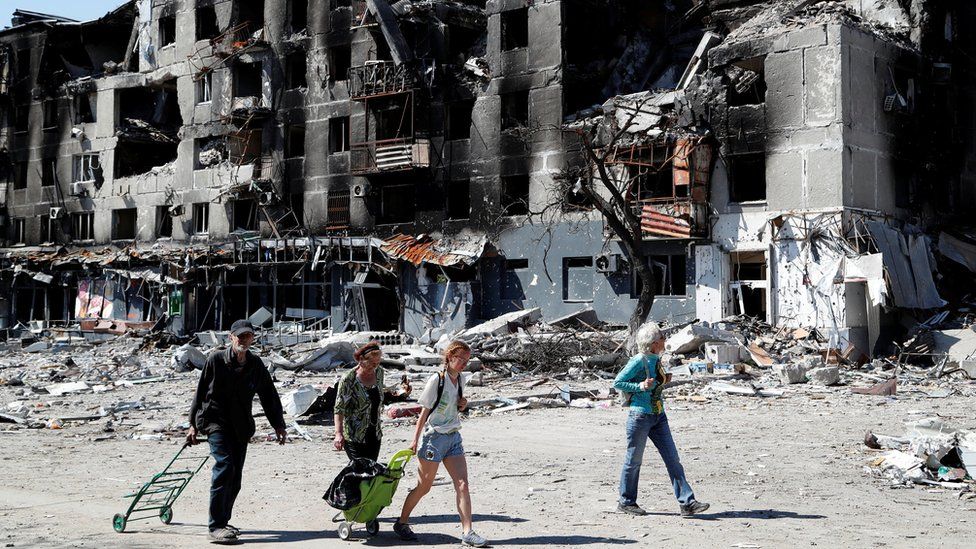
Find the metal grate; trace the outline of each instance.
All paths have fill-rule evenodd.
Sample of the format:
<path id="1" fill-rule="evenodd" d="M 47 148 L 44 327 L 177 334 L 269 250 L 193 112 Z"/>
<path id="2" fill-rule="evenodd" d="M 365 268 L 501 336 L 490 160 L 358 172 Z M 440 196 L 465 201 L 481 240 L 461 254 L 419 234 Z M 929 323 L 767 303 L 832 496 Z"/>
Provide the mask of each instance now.
<path id="1" fill-rule="evenodd" d="M 327 230 L 339 230 L 348 229 L 350 222 L 350 193 L 347 189 L 340 191 L 330 191 L 328 196 L 327 207 Z"/>

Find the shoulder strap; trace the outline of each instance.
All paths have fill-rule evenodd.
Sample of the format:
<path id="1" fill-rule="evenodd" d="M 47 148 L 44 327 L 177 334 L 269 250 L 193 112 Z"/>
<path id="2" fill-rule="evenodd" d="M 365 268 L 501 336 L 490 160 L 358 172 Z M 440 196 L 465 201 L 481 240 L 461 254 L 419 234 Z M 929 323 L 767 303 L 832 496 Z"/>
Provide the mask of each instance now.
<path id="1" fill-rule="evenodd" d="M 438 378 L 438 382 L 437 397 L 435 401 L 434 408 L 435 410 L 439 405 L 442 397 L 445 381 L 445 373 L 442 371 L 437 374 Z"/>

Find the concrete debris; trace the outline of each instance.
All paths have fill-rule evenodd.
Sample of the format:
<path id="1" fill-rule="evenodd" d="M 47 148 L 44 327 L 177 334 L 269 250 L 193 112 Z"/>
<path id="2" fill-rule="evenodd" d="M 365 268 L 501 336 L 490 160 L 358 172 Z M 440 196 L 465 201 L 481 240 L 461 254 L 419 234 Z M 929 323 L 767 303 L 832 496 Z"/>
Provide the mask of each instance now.
<path id="1" fill-rule="evenodd" d="M 824 366 L 826 367 L 815 368 L 806 372 L 807 376 L 812 383 L 824 386 L 830 386 L 838 384 L 840 381 L 840 377 L 839 368 L 836 366 Z"/>
<path id="2" fill-rule="evenodd" d="M 976 447 L 976 432 L 957 428 L 948 424 L 942 418 L 930 417 L 915 421 L 906 422 L 906 433 L 900 437 L 879 435 L 869 432 L 865 435 L 864 445 L 872 449 L 889 449 L 884 454 L 869 460 L 869 466 L 872 471 L 889 479 L 895 485 L 936 485 L 948 488 L 967 489 L 967 485 L 973 485 L 976 477 L 976 462 L 973 458 Z"/>

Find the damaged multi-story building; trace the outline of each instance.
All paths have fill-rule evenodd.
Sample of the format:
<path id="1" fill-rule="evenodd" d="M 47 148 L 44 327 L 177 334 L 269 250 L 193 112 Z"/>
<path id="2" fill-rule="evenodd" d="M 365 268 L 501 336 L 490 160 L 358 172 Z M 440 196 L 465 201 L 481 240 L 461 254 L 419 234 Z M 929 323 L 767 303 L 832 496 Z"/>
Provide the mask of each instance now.
<path id="1" fill-rule="evenodd" d="M 549 319 L 590 307 L 602 321 L 626 324 L 641 291 L 630 261 L 647 261 L 656 276 L 652 317 L 677 323 L 747 313 L 780 325 L 824 328 L 838 341 L 870 353 L 897 308 L 929 309 L 941 306 L 928 238 L 922 233 L 973 207 L 973 39 L 960 30 L 974 18 L 974 7 L 939 1 L 577 0 L 134 0 L 91 22 L 21 11 L 0 35 L 0 92 L 4 235 L 0 328 L 79 325 L 86 330 L 161 327 L 179 334 L 219 329 L 264 307 L 275 320 L 299 325 L 418 334 L 457 329 L 511 311 L 538 306 Z M 624 253 L 602 217 L 587 204 L 552 192 L 561 176 L 588 162 L 573 128 L 588 121 L 618 131 L 602 155 L 645 230 L 638 259 Z M 540 215 L 555 205 L 560 216 Z"/>

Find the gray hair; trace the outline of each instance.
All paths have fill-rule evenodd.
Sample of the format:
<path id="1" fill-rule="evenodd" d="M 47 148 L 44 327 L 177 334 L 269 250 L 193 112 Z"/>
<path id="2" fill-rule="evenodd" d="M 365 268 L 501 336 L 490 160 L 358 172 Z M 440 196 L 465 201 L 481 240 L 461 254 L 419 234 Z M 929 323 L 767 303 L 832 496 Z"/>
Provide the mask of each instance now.
<path id="1" fill-rule="evenodd" d="M 659 340 L 663 338 L 662 330 L 656 322 L 647 322 L 640 327 L 637 332 L 636 341 L 638 349 L 641 353 L 648 354 L 652 353 L 652 345 Z"/>

